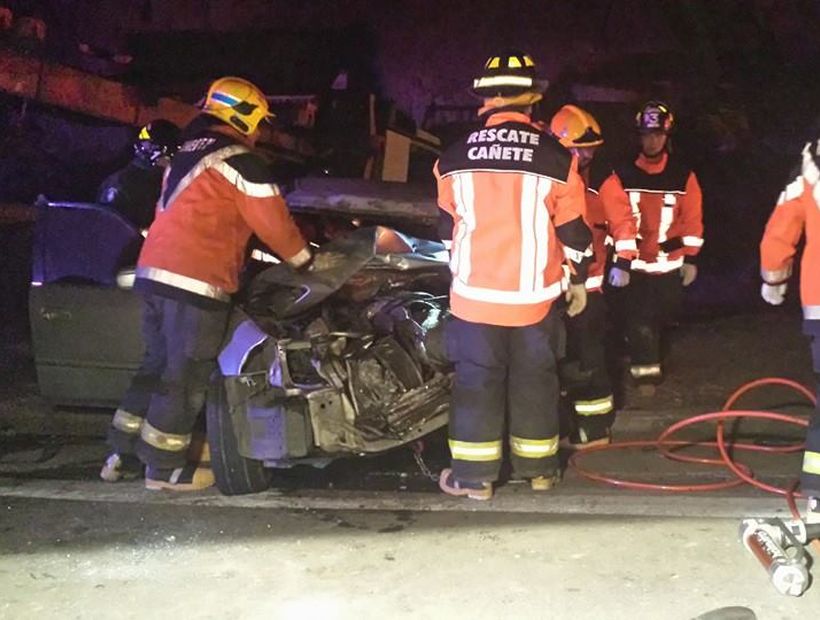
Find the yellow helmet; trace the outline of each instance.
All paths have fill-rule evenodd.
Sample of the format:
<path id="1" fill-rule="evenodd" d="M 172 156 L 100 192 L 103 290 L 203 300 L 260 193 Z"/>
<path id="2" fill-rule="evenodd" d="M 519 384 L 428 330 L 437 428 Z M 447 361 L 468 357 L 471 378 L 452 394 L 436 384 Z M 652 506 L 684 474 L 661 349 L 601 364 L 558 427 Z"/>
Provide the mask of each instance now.
<path id="1" fill-rule="evenodd" d="M 244 135 L 249 135 L 253 133 L 261 121 L 275 116 L 269 111 L 268 102 L 261 90 L 249 81 L 236 77 L 223 77 L 214 81 L 209 88 L 202 107 L 203 111 L 222 120 Z"/>
<path id="2" fill-rule="evenodd" d="M 553 117 L 550 124 L 550 129 L 554 136 L 558 138 L 561 144 L 566 148 L 599 146 L 604 143 L 599 124 L 591 114 L 574 105 L 564 105 Z"/>

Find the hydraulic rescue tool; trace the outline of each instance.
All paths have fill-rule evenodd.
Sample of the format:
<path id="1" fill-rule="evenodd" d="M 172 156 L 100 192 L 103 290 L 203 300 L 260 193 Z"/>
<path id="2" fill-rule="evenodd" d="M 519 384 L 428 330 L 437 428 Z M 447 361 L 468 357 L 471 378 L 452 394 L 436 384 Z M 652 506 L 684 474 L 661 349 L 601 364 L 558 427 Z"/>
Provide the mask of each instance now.
<path id="1" fill-rule="evenodd" d="M 758 560 L 768 572 L 770 579 L 776 590 L 782 594 L 797 596 L 802 595 L 811 583 L 804 546 L 816 538 L 820 538 L 820 524 L 807 525 L 803 520 L 795 519 L 785 521 L 779 518 L 766 519 L 762 518 L 747 518 L 741 522 L 739 534 L 744 545 Z"/>

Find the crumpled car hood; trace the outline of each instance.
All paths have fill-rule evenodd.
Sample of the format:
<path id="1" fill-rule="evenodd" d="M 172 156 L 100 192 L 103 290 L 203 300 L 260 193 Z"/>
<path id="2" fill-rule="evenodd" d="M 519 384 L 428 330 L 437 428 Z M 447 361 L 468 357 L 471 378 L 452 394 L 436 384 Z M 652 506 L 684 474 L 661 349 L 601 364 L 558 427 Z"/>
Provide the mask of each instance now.
<path id="1" fill-rule="evenodd" d="M 338 290 L 356 274 L 366 267 L 383 266 L 392 270 L 405 271 L 424 268 L 440 269 L 444 273 L 448 267 L 448 254 L 441 243 L 413 238 L 388 228 L 379 226 L 359 229 L 342 238 L 337 239 L 318 248 L 310 269 L 297 271 L 285 263 L 275 264 L 258 274 L 250 283 L 247 290 L 247 307 L 252 310 L 264 308 L 264 313 L 279 319 L 287 319 L 298 315 L 318 305 Z"/>

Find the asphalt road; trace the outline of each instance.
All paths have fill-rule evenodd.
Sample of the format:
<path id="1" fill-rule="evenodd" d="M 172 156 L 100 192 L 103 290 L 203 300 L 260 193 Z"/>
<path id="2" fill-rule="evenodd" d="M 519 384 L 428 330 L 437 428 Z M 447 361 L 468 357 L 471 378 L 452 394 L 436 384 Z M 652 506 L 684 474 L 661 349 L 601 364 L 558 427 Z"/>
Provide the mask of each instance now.
<path id="1" fill-rule="evenodd" d="M 814 617 L 820 601 L 820 589 L 811 589 L 800 598 L 780 596 L 768 582 L 764 571 L 738 542 L 736 519 L 634 517 L 455 511 L 286 509 L 270 507 L 221 507 L 175 502 L 149 503 L 7 498 L 0 501 L 0 616 L 7 618 L 319 618 L 328 619 L 423 618 L 692 619 L 717 609 L 734 608 L 733 615 L 719 615 L 714 618 L 792 619 Z"/>
<path id="2" fill-rule="evenodd" d="M 102 438 L 110 411 L 54 410 L 40 400 L 24 341 L 6 354 L 0 380 L 0 618 L 196 617 L 201 618 L 366 618 L 420 617 L 443 618 L 692 618 L 723 607 L 736 608 L 712 618 L 801 618 L 817 613 L 820 591 L 815 586 L 799 599 L 777 594 L 764 571 L 736 540 L 740 517 L 787 515 L 783 499 L 745 487 L 709 494 L 640 493 L 589 482 L 570 469 L 556 491 L 534 495 L 526 486 L 504 483 L 491 503 L 476 503 L 443 496 L 417 466 L 409 449 L 378 457 L 337 461 L 323 470 L 300 468 L 278 473 L 268 493 L 228 498 L 214 490 L 182 497 L 145 490 L 138 479 L 110 486 L 95 477 L 106 449 Z M 615 431 L 619 440 L 652 437 L 670 423 L 688 415 L 715 410 L 740 383 L 765 375 L 782 375 L 809 382 L 808 356 L 795 319 L 766 314 L 682 325 L 675 331 L 669 364 L 673 372 L 652 400 L 642 400 L 628 389 Z M 633 480 L 688 484 L 725 479 L 721 469 L 684 467 L 647 450 L 618 450 L 585 458 L 585 466 Z M 799 456 L 741 455 L 767 481 L 787 486 L 799 469 Z M 748 396 L 742 406 L 808 413 L 799 398 L 775 388 Z M 770 442 L 796 439 L 795 429 L 745 424 L 737 432 Z M 433 472 L 447 463 L 443 433 L 428 438 L 426 457 Z M 706 427 L 692 436 L 709 437 Z"/>

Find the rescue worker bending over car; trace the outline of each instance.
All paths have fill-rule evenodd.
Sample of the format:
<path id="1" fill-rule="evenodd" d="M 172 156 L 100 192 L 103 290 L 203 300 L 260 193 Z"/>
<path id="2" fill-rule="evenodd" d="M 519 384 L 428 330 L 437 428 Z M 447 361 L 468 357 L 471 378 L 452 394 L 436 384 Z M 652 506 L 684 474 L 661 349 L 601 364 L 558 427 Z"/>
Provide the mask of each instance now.
<path id="1" fill-rule="evenodd" d="M 607 254 L 607 221 L 598 191 L 606 173 L 606 169 L 592 171 L 592 164 L 596 151 L 604 142 L 599 124 L 591 114 L 575 105 L 564 105 L 553 117 L 550 123 L 550 131 L 577 160 L 579 172 L 585 186 L 586 210 L 585 220 L 592 233 L 593 259 L 589 266 L 585 284 L 587 291 L 587 304 L 583 313 L 567 319 L 567 358 L 563 365 L 565 378 L 569 379 L 566 389 L 572 401 L 573 410 L 569 447 L 580 448 L 609 443 L 615 415 L 611 382 L 608 374 L 605 347 L 607 320 L 607 309 L 602 290 Z"/>
<path id="2" fill-rule="evenodd" d="M 127 166 L 111 175 L 103 181 L 98 191 L 97 202 L 113 208 L 140 230 L 149 228 L 154 218 L 156 206 L 161 192 L 163 175 L 179 146 L 180 129 L 168 120 L 157 119 L 142 127 L 133 146 L 134 156 Z"/>
<path id="3" fill-rule="evenodd" d="M 248 240 L 254 233 L 276 254 L 297 269 L 310 263 L 311 251 L 290 216 L 287 206 L 261 157 L 253 152 L 261 121 L 271 118 L 266 98 L 256 86 L 240 78 L 226 77 L 214 81 L 207 93 L 201 114 L 184 129 L 183 143 L 166 176 L 156 215 L 138 260 L 135 289 L 143 295 L 143 331 L 146 348 L 143 363 L 110 423 L 109 441 L 114 450 L 100 473 L 104 480 L 117 481 L 134 452 L 145 466 L 145 484 L 148 489 L 198 490 L 214 483 L 213 472 L 188 458 L 192 431 L 205 401 L 207 388 L 226 328 L 232 294 L 236 291 Z"/>
<path id="4" fill-rule="evenodd" d="M 661 337 L 665 327 L 671 322 L 681 302 L 683 286 L 689 286 L 697 276 L 695 259 L 703 244 L 702 197 L 700 186 L 693 170 L 671 153 L 669 133 L 674 129 L 674 117 L 669 107 L 662 102 L 650 101 L 637 113 L 635 124 L 640 136 L 641 151 L 634 161 L 618 167 L 599 189 L 615 247 L 616 261 L 609 271 L 608 283 L 616 289 L 614 302 L 622 305 L 620 313 L 625 319 L 630 361 L 629 371 L 633 380 L 647 396 L 654 393 L 654 385 L 662 381 Z"/>
<path id="5" fill-rule="evenodd" d="M 804 233 L 806 239 L 801 266 L 800 290 L 804 317 L 803 330 L 810 339 L 814 371 L 816 375 L 818 401 L 807 431 L 800 483 L 801 492 L 808 497 L 806 523 L 820 523 L 820 138 L 806 144 L 802 152 L 802 161 L 793 178 L 780 195 L 775 208 L 769 219 L 760 245 L 762 286 L 761 294 L 766 303 L 779 306 L 784 300 L 797 248 Z"/>
<path id="6" fill-rule="evenodd" d="M 533 60 L 525 53 L 510 51 L 489 57 L 482 74 L 473 81 L 473 92 L 484 100 L 479 114 L 485 126 L 456 141 L 435 163 L 439 207 L 454 217 L 451 258 L 451 319 L 446 328 L 447 353 L 456 366 L 448 433 L 453 465 L 440 473 L 440 488 L 446 493 L 481 500 L 491 499 L 502 461 L 505 418 L 508 413 L 511 460 L 515 476 L 530 480 L 533 490 L 551 489 L 559 475 L 558 448 L 559 439 L 557 354 L 562 315 L 554 303 L 562 294 L 562 265 L 566 256 L 572 266 L 568 313 L 573 316 L 581 312 L 586 304 L 585 279 L 592 235 L 584 222 L 584 188 L 571 155 L 551 136 L 531 121 L 531 106 L 541 99 L 546 83 L 537 79 Z"/>

